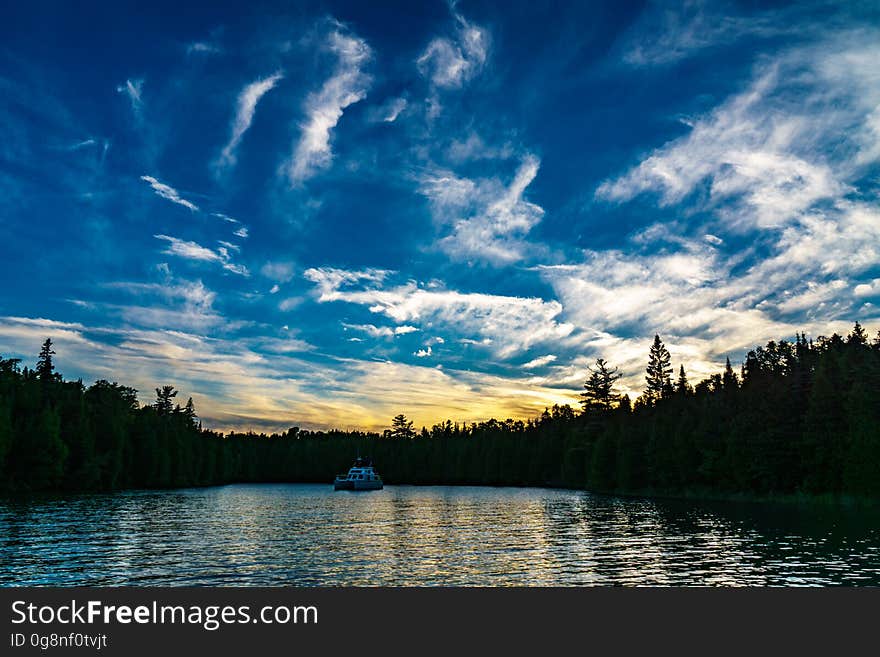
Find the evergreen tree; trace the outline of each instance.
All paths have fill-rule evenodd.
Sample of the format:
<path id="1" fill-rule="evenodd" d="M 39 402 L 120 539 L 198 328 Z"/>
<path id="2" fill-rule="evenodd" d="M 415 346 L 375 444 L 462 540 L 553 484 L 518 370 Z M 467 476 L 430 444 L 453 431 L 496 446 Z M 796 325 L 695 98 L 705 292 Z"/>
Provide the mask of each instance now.
<path id="1" fill-rule="evenodd" d="M 187 402 L 182 412 L 182 413 L 187 420 L 190 425 L 196 426 L 197 422 L 197 416 L 195 411 L 194 404 L 192 397 L 189 397 Z"/>
<path id="2" fill-rule="evenodd" d="M 395 438 L 411 438 L 416 435 L 411 421 L 408 421 L 404 414 L 399 414 L 392 419 L 391 436 Z"/>
<path id="3" fill-rule="evenodd" d="M 673 390 L 671 379 L 672 370 L 670 353 L 661 340 L 659 335 L 655 335 L 654 341 L 650 349 L 648 364 L 646 370 L 646 377 L 647 387 L 643 397 L 648 405 L 654 404 L 662 398 L 670 396 Z"/>
<path id="4" fill-rule="evenodd" d="M 867 333 L 857 320 L 852 330 L 847 339 L 847 344 L 868 345 L 868 337 Z"/>
<path id="5" fill-rule="evenodd" d="M 52 341 L 48 337 L 44 342 L 41 349 L 35 371 L 38 377 L 44 384 L 55 380 L 54 365 L 51 357 L 57 353 L 52 349 Z"/>
<path id="6" fill-rule="evenodd" d="M 683 365 L 681 365 L 680 368 L 678 378 L 675 385 L 675 392 L 681 395 L 686 395 L 693 392 L 686 375 Z"/>
<path id="7" fill-rule="evenodd" d="M 166 385 L 161 388 L 157 388 L 155 389 L 157 397 L 154 407 L 160 416 L 167 416 L 173 414 L 173 404 L 172 399 L 177 396 L 178 393 L 173 386 Z"/>
<path id="8" fill-rule="evenodd" d="M 722 385 L 724 389 L 731 390 L 738 387 L 738 379 L 736 374 L 733 370 L 729 357 L 726 360 L 725 370 L 722 379 Z"/>
<path id="9" fill-rule="evenodd" d="M 580 395 L 584 413 L 593 412 L 605 412 L 611 409 L 619 397 L 614 391 L 614 384 L 621 376 L 618 372 L 617 368 L 609 369 L 605 360 L 599 357 L 596 361 L 595 368 L 588 367 L 590 374 L 584 385 L 585 391 Z"/>

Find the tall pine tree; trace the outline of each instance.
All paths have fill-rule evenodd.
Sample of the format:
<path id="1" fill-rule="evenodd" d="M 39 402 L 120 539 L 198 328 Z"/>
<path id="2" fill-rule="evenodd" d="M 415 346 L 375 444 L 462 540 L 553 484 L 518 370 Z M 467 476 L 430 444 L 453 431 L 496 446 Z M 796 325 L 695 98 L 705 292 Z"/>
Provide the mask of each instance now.
<path id="1" fill-rule="evenodd" d="M 670 396 L 673 391 L 671 377 L 672 371 L 670 354 L 659 335 L 655 335 L 654 341 L 650 349 L 648 364 L 646 370 L 646 379 L 647 387 L 644 394 L 645 401 L 649 404 L 654 404 L 662 398 Z"/>
<path id="2" fill-rule="evenodd" d="M 580 395 L 584 413 L 593 412 L 604 412 L 610 410 L 619 397 L 614 391 L 614 382 L 622 376 L 618 372 L 617 368 L 609 369 L 605 360 L 600 358 L 596 360 L 595 368 L 588 367 L 590 374 L 584 385 L 585 391 Z"/>

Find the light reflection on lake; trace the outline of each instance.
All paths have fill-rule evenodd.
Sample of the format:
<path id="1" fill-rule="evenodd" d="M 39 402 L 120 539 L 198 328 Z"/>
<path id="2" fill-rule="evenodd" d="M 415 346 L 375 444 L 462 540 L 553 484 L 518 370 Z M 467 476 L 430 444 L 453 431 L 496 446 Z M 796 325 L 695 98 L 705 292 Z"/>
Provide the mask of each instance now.
<path id="1" fill-rule="evenodd" d="M 0 500 L 0 585 L 419 585 L 880 585 L 880 518 L 879 513 L 827 507 L 692 503 L 617 498 L 553 489 L 393 486 L 371 493 L 333 492 L 331 485 L 235 485 L 213 488 Z"/>

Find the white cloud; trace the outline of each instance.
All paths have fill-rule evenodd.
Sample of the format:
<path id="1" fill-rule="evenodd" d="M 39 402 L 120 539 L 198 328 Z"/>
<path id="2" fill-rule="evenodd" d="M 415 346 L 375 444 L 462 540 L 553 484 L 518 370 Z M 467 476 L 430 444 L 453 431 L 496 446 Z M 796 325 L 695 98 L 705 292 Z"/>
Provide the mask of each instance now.
<path id="1" fill-rule="evenodd" d="M 880 102 L 880 76 L 872 64 L 880 55 L 875 34 L 845 34 L 817 45 L 787 53 L 764 65 L 748 89 L 730 98 L 711 112 L 693 121 L 690 133 L 655 150 L 648 158 L 619 178 L 608 180 L 597 189 L 596 196 L 611 201 L 626 201 L 643 192 L 658 192 L 662 206 L 677 204 L 708 182 L 709 194 L 705 206 L 718 212 L 727 229 L 776 228 L 789 224 L 819 202 L 844 196 L 866 165 L 880 157 L 880 133 L 873 130 L 872 118 Z"/>
<path id="2" fill-rule="evenodd" d="M 439 240 L 438 246 L 454 260 L 486 261 L 496 265 L 508 264 L 523 259 L 529 251 L 535 252 L 537 247 L 524 243 L 523 238 L 543 217 L 544 209 L 524 198 L 525 191 L 537 174 L 540 162 L 534 155 L 526 155 L 509 186 L 494 178 L 475 181 L 457 177 L 449 172 L 437 172 L 422 178 L 420 192 L 430 200 L 434 220 L 450 233 Z"/>
<path id="3" fill-rule="evenodd" d="M 199 210 L 198 206 L 180 196 L 177 190 L 166 184 L 162 183 L 155 178 L 150 176 L 141 176 L 141 179 L 149 184 L 156 194 L 163 198 L 172 202 L 183 206 L 194 212 Z"/>
<path id="4" fill-rule="evenodd" d="M 293 309 L 297 307 L 305 300 L 301 297 L 290 297 L 281 301 L 278 306 L 280 311 L 286 312 Z"/>
<path id="5" fill-rule="evenodd" d="M 319 302 L 341 301 L 366 306 L 371 312 L 385 315 L 399 324 L 410 323 L 443 328 L 473 340 L 473 344 L 490 346 L 498 358 L 508 358 L 535 345 L 567 336 L 573 329 L 572 325 L 556 321 L 563 308 L 558 302 L 529 297 L 518 297 L 473 293 L 466 293 L 434 287 L 427 289 L 411 282 L 391 287 L 380 287 L 390 272 L 371 270 L 356 272 L 334 269 L 309 269 L 304 274 L 307 279 L 315 283 Z"/>
<path id="6" fill-rule="evenodd" d="M 835 279 L 825 283 L 817 283 L 813 281 L 809 281 L 800 289 L 785 291 L 774 305 L 777 310 L 782 313 L 801 313 L 818 310 L 828 303 L 832 303 L 841 296 L 841 292 L 848 287 L 847 282 L 841 279 Z"/>
<path id="7" fill-rule="evenodd" d="M 865 183 L 866 172 L 880 160 L 880 134 L 872 125 L 880 100 L 880 73 L 874 63 L 880 55 L 876 31 L 839 35 L 814 46 L 799 48 L 761 66 L 749 87 L 691 123 L 690 133 L 657 149 L 630 171 L 599 186 L 597 197 L 622 203 L 645 191 L 658 194 L 660 205 L 677 206 L 685 216 L 694 216 L 693 209 L 710 212 L 706 222 L 656 224 L 638 232 L 626 249 L 602 252 L 586 251 L 583 264 L 542 268 L 564 307 L 563 318 L 585 329 L 608 333 L 609 341 L 594 345 L 601 355 L 623 365 L 636 389 L 637 345 L 609 333 L 647 335 L 659 331 L 680 354 L 687 367 L 702 375 L 720 367 L 726 355 L 736 356 L 766 339 L 792 338 L 797 331 L 846 333 L 851 322 L 872 310 L 861 301 L 875 288 L 862 278 L 880 263 L 880 216 L 872 183 Z"/>
<path id="8" fill-rule="evenodd" d="M 430 79 L 434 86 L 442 88 L 457 88 L 476 76 L 482 69 L 487 59 L 489 43 L 489 36 L 486 30 L 468 21 L 459 14 L 455 14 L 456 32 L 451 38 L 439 37 L 432 40 L 418 58 L 416 63 L 422 75 Z"/>
<path id="9" fill-rule="evenodd" d="M 506 143 L 499 147 L 489 146 L 477 132 L 471 131 L 465 139 L 453 140 L 445 153 L 447 158 L 454 162 L 462 162 L 491 159 L 508 159 L 514 156 L 515 152 L 511 144 Z"/>
<path id="10" fill-rule="evenodd" d="M 249 228 L 243 226 L 235 230 L 233 234 L 241 238 L 247 238 L 249 235 Z"/>
<path id="11" fill-rule="evenodd" d="M 802 21 L 795 22 L 785 16 L 784 12 L 762 12 L 751 15 L 737 15 L 732 7 L 716 3 L 706 3 L 700 0 L 690 0 L 677 3 L 651 3 L 641 18 L 636 23 L 633 30 L 632 44 L 623 57 L 624 61 L 635 66 L 653 66 L 674 63 L 704 49 L 734 42 L 746 36 L 768 37 L 796 29 L 803 29 Z"/>
<path id="12" fill-rule="evenodd" d="M 371 79 L 361 69 L 371 57 L 371 50 L 366 42 L 354 36 L 346 35 L 334 30 L 328 37 L 327 47 L 338 59 L 332 76 L 326 80 L 320 90 L 309 95 L 305 104 L 307 117 L 301 128 L 301 135 L 294 149 L 287 173 L 292 184 L 300 183 L 316 174 L 320 170 L 329 167 L 333 156 L 331 148 L 331 132 L 336 126 L 347 107 L 364 99 Z"/>
<path id="13" fill-rule="evenodd" d="M 280 288 L 278 284 L 274 284 L 271 288 L 269 292 L 271 293 L 269 294 L 275 294 L 280 291 Z"/>
<path id="14" fill-rule="evenodd" d="M 240 93 L 237 100 L 236 114 L 232 124 L 230 139 L 224 147 L 217 163 L 219 167 L 228 167 L 234 165 L 236 161 L 236 156 L 235 152 L 245 132 L 249 129 L 254 116 L 257 104 L 264 95 L 276 86 L 283 77 L 282 72 L 276 72 L 271 76 L 257 80 L 247 85 Z"/>
<path id="15" fill-rule="evenodd" d="M 413 326 L 405 325 L 394 327 L 383 326 L 379 327 L 372 324 L 362 324 L 358 325 L 354 324 L 342 323 L 346 330 L 350 329 L 363 332 L 374 338 L 385 337 L 385 338 L 408 334 L 419 331 L 419 329 Z"/>
<path id="16" fill-rule="evenodd" d="M 196 54 L 207 55 L 212 55 L 221 53 L 222 49 L 215 44 L 208 42 L 201 41 L 188 44 L 186 51 L 188 55 Z"/>
<path id="17" fill-rule="evenodd" d="M 432 356 L 432 349 L 429 345 L 426 349 L 420 349 L 412 354 L 418 358 L 424 358 Z"/>
<path id="18" fill-rule="evenodd" d="M 319 293 L 318 302 L 342 300 L 345 293 L 342 289 L 363 282 L 369 284 L 378 284 L 385 280 L 392 272 L 388 270 L 374 269 L 369 269 L 357 271 L 351 271 L 333 268 L 311 268 L 302 273 L 306 279 L 316 284 Z"/>
<path id="19" fill-rule="evenodd" d="M 230 223 L 240 223 L 238 220 L 222 213 L 212 213 L 212 215 Z"/>
<path id="20" fill-rule="evenodd" d="M 533 369 L 545 366 L 557 360 L 557 355 L 549 354 L 544 356 L 538 357 L 520 366 L 524 369 Z"/>
<path id="21" fill-rule="evenodd" d="M 136 80 L 127 79 L 124 84 L 117 86 L 117 92 L 126 96 L 129 100 L 133 112 L 136 118 L 140 119 L 142 116 L 143 103 L 142 94 L 144 79 L 134 79 Z"/>
<path id="22" fill-rule="evenodd" d="M 154 237 L 169 242 L 168 246 L 163 253 L 180 257 L 184 259 L 220 263 L 225 270 L 244 276 L 250 276 L 246 267 L 232 263 L 227 248 L 221 247 L 216 251 L 193 242 L 157 233 Z"/>
<path id="23" fill-rule="evenodd" d="M 381 122 L 391 123 L 397 120 L 401 113 L 406 109 L 408 102 L 405 97 L 396 97 L 390 99 L 376 109 L 373 113 L 373 120 Z"/>
<path id="24" fill-rule="evenodd" d="M 880 278 L 876 278 L 868 282 L 856 285 L 852 292 L 858 297 L 880 296 Z"/>
<path id="25" fill-rule="evenodd" d="M 174 279 L 166 265 L 160 270 L 165 280 L 161 283 L 114 282 L 106 285 L 109 289 L 122 291 L 135 298 L 135 302 L 122 305 L 107 303 L 92 304 L 105 317 L 117 315 L 127 322 L 139 326 L 193 330 L 215 329 L 229 323 L 212 307 L 217 295 L 205 286 L 201 280 L 191 281 L 180 279 Z M 164 305 L 156 305 L 155 300 L 161 301 Z"/>
<path id="26" fill-rule="evenodd" d="M 611 201 L 626 201 L 645 191 L 659 192 L 662 206 L 679 203 L 705 180 L 710 181 L 710 201 L 714 206 L 738 201 L 726 217 L 730 223 L 745 226 L 775 227 L 785 223 L 818 200 L 838 194 L 842 189 L 826 163 L 819 161 L 810 162 L 797 152 L 800 146 L 813 143 L 802 139 L 805 122 L 800 118 L 775 112 L 763 102 L 776 83 L 779 74 L 775 66 L 759 78 L 749 90 L 730 99 L 706 117 L 696 121 L 689 134 L 658 149 L 635 168 L 620 178 L 604 182 L 596 192 L 598 197 Z"/>
<path id="27" fill-rule="evenodd" d="M 295 263 L 287 261 L 272 261 L 264 263 L 259 272 L 268 279 L 280 283 L 285 283 L 290 281 L 295 275 Z"/>

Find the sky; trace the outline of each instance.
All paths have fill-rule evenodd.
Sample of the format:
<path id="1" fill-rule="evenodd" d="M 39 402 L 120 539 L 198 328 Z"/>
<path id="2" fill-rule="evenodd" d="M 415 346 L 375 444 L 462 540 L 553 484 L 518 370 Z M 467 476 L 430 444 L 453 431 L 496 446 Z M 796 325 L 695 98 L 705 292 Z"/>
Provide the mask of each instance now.
<path id="1" fill-rule="evenodd" d="M 135 387 L 143 404 L 153 401 L 155 386 L 170 384 L 192 398 L 205 426 L 217 429 L 382 428 L 401 411 L 421 426 L 440 422 L 533 417 L 552 404 L 576 403 L 590 364 L 602 357 L 623 374 L 619 390 L 640 395 L 649 346 L 657 333 L 695 383 L 767 340 L 847 332 L 856 319 L 876 332 L 880 318 L 880 3 L 426 2 L 81 3 L 35 2 L 10 4 L 0 32 L 0 353 L 32 366 L 46 336 L 55 342 L 57 368 L 68 378 L 106 379 Z"/>

